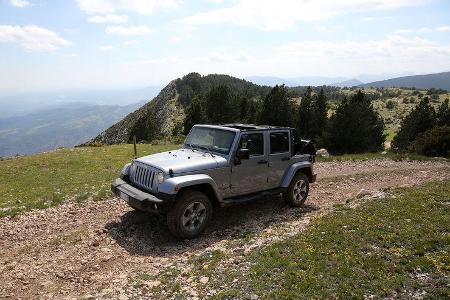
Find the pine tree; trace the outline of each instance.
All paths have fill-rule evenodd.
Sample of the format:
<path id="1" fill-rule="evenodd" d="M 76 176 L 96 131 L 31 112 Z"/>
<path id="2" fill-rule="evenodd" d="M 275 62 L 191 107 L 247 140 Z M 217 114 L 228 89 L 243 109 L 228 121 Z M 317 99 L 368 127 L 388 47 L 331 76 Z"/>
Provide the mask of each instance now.
<path id="1" fill-rule="evenodd" d="M 205 99 L 201 96 L 197 96 L 192 99 L 192 100 L 190 104 L 186 109 L 186 114 L 184 122 L 184 132 L 186 135 L 195 124 L 202 124 L 207 123 L 207 120 L 205 110 Z"/>
<path id="2" fill-rule="evenodd" d="M 303 96 L 300 103 L 297 116 L 297 129 L 300 137 L 308 139 L 313 139 L 313 131 L 312 129 L 314 125 L 314 112 L 312 94 L 312 88 L 308 87 Z"/>
<path id="3" fill-rule="evenodd" d="M 261 111 L 259 118 L 259 123 L 264 124 L 276 126 L 292 126 L 292 106 L 288 97 L 288 89 L 283 85 L 280 86 L 276 85 L 263 100 Z"/>
<path id="4" fill-rule="evenodd" d="M 445 126 L 450 126 L 450 114 L 449 99 L 446 99 L 438 108 L 436 114 L 437 124 L 438 126 L 442 126 L 447 125 Z"/>
<path id="5" fill-rule="evenodd" d="M 309 86 L 302 98 L 298 111 L 297 120 L 297 129 L 300 135 L 305 138 L 312 139 L 316 143 L 321 143 L 322 136 L 324 131 L 327 120 L 327 99 L 323 89 L 323 87 L 317 95 L 311 96 L 312 90 Z"/>
<path id="6" fill-rule="evenodd" d="M 209 123 L 214 124 L 218 124 L 229 123 L 234 121 L 239 118 L 237 99 L 231 92 L 230 88 L 226 86 L 221 85 L 221 86 L 211 88 L 211 89 L 206 96 L 206 115 Z"/>
<path id="7" fill-rule="evenodd" d="M 316 98 L 315 104 L 316 124 L 317 132 L 316 136 L 320 136 L 322 135 L 326 125 L 327 119 L 327 98 L 323 89 L 322 87 L 319 93 Z"/>
<path id="8" fill-rule="evenodd" d="M 382 149 L 385 140 L 384 129 L 384 123 L 382 119 L 374 109 L 370 101 L 361 90 L 348 99 L 346 98 L 339 104 L 334 115 L 329 120 L 324 133 L 324 143 L 326 148 L 333 154 L 375 152 Z"/>
<path id="9" fill-rule="evenodd" d="M 143 141 L 149 142 L 159 137 L 158 135 L 161 130 L 159 120 L 154 112 L 149 112 L 147 116 L 141 116 L 136 122 L 132 128 L 131 128 L 128 142 L 132 142 L 135 135 L 138 142 Z"/>
<path id="10" fill-rule="evenodd" d="M 430 104 L 428 97 L 424 97 L 420 102 L 402 121 L 400 130 L 394 138 L 392 142 L 392 149 L 399 151 L 406 151 L 410 145 L 416 138 L 420 134 L 433 127 L 436 123 L 436 117 L 435 112 L 433 108 Z"/>

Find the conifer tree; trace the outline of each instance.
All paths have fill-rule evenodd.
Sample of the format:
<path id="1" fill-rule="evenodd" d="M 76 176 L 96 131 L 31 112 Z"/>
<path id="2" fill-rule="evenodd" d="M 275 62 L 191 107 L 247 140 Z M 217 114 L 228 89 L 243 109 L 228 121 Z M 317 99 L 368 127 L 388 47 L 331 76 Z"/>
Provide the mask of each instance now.
<path id="1" fill-rule="evenodd" d="M 184 124 L 184 132 L 186 135 L 195 124 L 200 124 L 207 123 L 207 120 L 205 110 L 205 101 L 204 97 L 200 96 L 195 96 L 192 100 L 190 104 L 186 109 Z"/>
<path id="2" fill-rule="evenodd" d="M 424 97 L 420 102 L 402 121 L 400 130 L 394 138 L 391 145 L 393 150 L 402 151 L 406 151 L 411 144 L 416 138 L 420 134 L 433 127 L 436 123 L 436 119 L 435 112 L 429 101 L 428 97 Z"/>
<path id="3" fill-rule="evenodd" d="M 349 99 L 345 98 L 338 106 L 335 113 L 329 120 L 324 133 L 324 142 L 325 146 L 331 153 L 336 154 L 353 153 L 374 152 L 382 149 L 385 140 L 384 129 L 384 123 L 382 119 L 374 109 L 370 101 L 361 90 L 359 91 Z"/>
<path id="4" fill-rule="evenodd" d="M 276 85 L 263 100 L 261 111 L 259 118 L 259 123 L 262 124 L 278 126 L 292 126 L 292 106 L 288 97 L 288 92 L 287 88 L 283 85 L 280 86 Z"/>
<path id="5" fill-rule="evenodd" d="M 300 103 L 297 116 L 297 129 L 299 134 L 301 138 L 313 139 L 313 131 L 312 129 L 314 125 L 314 111 L 313 106 L 312 91 L 311 87 L 308 87 L 303 96 Z"/>

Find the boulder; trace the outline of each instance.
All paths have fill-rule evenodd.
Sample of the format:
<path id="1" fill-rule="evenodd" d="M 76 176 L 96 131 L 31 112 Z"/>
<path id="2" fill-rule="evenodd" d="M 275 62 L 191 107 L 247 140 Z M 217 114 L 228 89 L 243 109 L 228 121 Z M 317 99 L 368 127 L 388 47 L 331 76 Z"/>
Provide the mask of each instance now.
<path id="1" fill-rule="evenodd" d="M 372 195 L 373 193 L 374 192 L 369 190 L 363 189 L 361 189 L 358 193 L 356 197 L 359 198 L 361 198 Z"/>
<path id="2" fill-rule="evenodd" d="M 328 151 L 326 149 L 322 148 L 322 149 L 317 150 L 316 155 L 322 157 L 329 157 L 330 155 Z"/>

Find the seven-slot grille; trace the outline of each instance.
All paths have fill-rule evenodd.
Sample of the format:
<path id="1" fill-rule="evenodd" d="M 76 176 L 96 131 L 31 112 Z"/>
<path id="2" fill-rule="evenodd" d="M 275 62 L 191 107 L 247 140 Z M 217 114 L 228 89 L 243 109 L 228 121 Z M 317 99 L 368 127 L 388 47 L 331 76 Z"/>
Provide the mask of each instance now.
<path id="1" fill-rule="evenodd" d="M 152 189 L 152 185 L 154 177 L 156 172 L 149 167 L 150 166 L 141 165 L 137 163 L 134 163 L 131 169 L 130 176 L 131 182 L 143 188 L 147 189 L 151 191 Z"/>

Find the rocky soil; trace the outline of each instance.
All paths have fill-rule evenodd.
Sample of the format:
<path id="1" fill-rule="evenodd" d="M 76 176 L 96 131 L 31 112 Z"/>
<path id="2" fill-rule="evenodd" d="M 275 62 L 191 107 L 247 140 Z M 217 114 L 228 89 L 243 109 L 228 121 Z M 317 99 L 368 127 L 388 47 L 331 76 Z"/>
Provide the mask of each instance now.
<path id="1" fill-rule="evenodd" d="M 236 268 L 240 268 L 239 259 L 254 249 L 299 233 L 307 226 L 311 219 L 332 211 L 334 205 L 347 202 L 356 204 L 364 198 L 384 198 L 391 187 L 417 185 L 425 182 L 450 178 L 450 163 L 434 161 L 427 162 L 379 160 L 317 163 L 318 182 L 311 186 L 310 195 L 305 207 L 297 209 L 289 208 L 278 196 L 216 211 L 212 222 L 202 237 L 189 241 L 176 241 L 170 235 L 163 219 L 134 211 L 117 198 L 97 202 L 69 203 L 54 208 L 32 211 L 18 216 L 0 218 L 0 298 L 113 298 L 124 299 L 142 296 L 149 298 L 170 297 L 171 291 L 166 289 L 164 273 L 171 268 L 180 270 L 174 278 L 179 284 L 179 292 L 188 298 L 200 298 L 220 291 L 209 286 L 210 277 L 191 273 L 193 260 L 215 250 L 228 254 L 233 254 L 232 260 Z"/>

